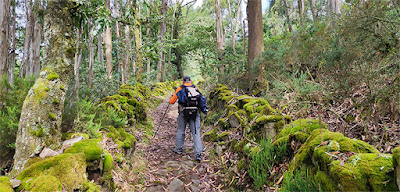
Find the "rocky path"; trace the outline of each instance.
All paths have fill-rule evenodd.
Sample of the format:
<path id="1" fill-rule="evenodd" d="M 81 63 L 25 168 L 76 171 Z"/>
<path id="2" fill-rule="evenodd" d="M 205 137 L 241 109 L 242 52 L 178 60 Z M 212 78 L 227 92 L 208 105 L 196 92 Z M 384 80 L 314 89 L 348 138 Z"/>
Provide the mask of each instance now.
<path id="1" fill-rule="evenodd" d="M 175 136 L 177 128 L 177 119 L 178 113 L 177 104 L 169 105 L 169 109 L 163 120 L 155 138 L 147 142 L 149 144 L 139 143 L 138 142 L 137 149 L 143 151 L 144 155 L 148 162 L 146 173 L 146 191 L 191 191 L 195 192 L 200 191 L 221 191 L 222 185 L 219 178 L 219 169 L 210 163 L 207 143 L 203 143 L 204 147 L 203 161 L 200 162 L 194 161 L 192 136 L 189 129 L 186 129 L 186 136 L 184 148 L 184 153 L 181 155 L 174 153 L 172 150 L 175 144 Z M 161 104 L 160 104 L 153 114 L 155 129 L 157 129 L 164 112 L 169 104 L 167 99 Z M 204 132 L 204 126 L 200 129 Z"/>

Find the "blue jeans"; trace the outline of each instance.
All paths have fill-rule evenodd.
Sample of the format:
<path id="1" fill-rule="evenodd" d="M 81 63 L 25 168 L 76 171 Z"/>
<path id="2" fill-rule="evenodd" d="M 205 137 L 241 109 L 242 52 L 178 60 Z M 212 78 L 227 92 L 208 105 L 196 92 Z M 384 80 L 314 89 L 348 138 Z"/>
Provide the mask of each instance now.
<path id="1" fill-rule="evenodd" d="M 185 138 L 185 135 L 186 125 L 189 124 L 189 128 L 191 132 L 193 137 L 194 147 L 194 151 L 196 155 L 200 154 L 201 156 L 203 149 L 203 147 L 200 136 L 201 135 L 200 128 L 200 116 L 199 111 L 198 111 L 195 119 L 185 119 L 184 116 L 183 112 L 179 112 L 178 119 L 177 117 L 178 124 L 178 128 L 176 136 L 176 142 L 175 151 L 177 151 L 182 152 Z"/>

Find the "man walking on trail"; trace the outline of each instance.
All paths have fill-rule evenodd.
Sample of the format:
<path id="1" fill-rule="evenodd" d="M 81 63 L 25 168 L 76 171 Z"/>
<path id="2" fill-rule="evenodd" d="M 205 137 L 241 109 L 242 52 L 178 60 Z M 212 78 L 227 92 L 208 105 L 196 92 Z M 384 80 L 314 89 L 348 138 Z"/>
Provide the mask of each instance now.
<path id="1" fill-rule="evenodd" d="M 183 76 L 183 84 L 179 87 L 177 89 L 175 93 L 171 98 L 169 102 L 170 104 L 174 104 L 178 99 L 178 112 L 179 114 L 177 119 L 178 123 L 178 127 L 176 137 L 176 145 L 173 151 L 179 154 L 183 154 L 183 148 L 185 137 L 185 132 L 187 123 L 188 125 L 193 137 L 195 158 L 197 161 L 201 161 L 202 157 L 203 147 L 200 136 L 200 110 L 205 114 L 207 114 L 207 108 L 205 102 L 205 98 L 201 94 L 196 86 L 193 85 L 189 76 Z"/>

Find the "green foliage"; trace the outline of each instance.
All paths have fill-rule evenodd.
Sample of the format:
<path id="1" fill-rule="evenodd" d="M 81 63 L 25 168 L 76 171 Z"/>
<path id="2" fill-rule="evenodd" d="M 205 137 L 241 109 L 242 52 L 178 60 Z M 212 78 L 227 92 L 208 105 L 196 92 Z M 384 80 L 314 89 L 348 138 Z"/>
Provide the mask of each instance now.
<path id="1" fill-rule="evenodd" d="M 74 131 L 78 132 L 87 133 L 92 138 L 98 138 L 100 135 L 99 131 L 101 127 L 101 122 L 97 122 L 95 119 L 97 113 L 96 112 L 96 107 L 95 107 L 93 102 L 86 100 L 80 100 L 80 101 L 75 107 L 75 112 L 76 116 L 74 119 Z"/>
<path id="2" fill-rule="evenodd" d="M 100 123 L 104 126 L 110 125 L 116 127 L 123 127 L 126 125 L 127 121 L 127 117 L 123 115 L 121 115 L 113 108 L 109 107 L 104 110 L 106 111 L 101 112 L 96 120 L 96 122 L 98 122 Z"/>
<path id="3" fill-rule="evenodd" d="M 260 143 L 262 150 L 257 153 L 251 153 L 251 159 L 249 169 L 248 171 L 250 176 L 253 180 L 255 189 L 261 189 L 265 183 L 266 184 L 271 172 L 273 171 L 274 166 L 278 165 L 283 159 L 286 154 L 286 145 L 278 146 L 273 146 L 270 139 L 261 139 Z"/>
<path id="4" fill-rule="evenodd" d="M 0 83 L 1 84 L 0 89 L 0 141 L 1 139 L 0 148 L 0 158 L 8 156 L 12 156 L 14 151 L 15 145 L 15 141 L 20 117 L 23 103 L 28 92 L 34 83 L 35 79 L 34 77 L 25 79 L 16 78 L 14 83 L 14 87 L 9 86 L 6 78 L 2 79 Z M 8 92 L 2 88 L 9 88 Z"/>
<path id="5" fill-rule="evenodd" d="M 319 186 L 318 185 L 314 180 L 308 173 L 307 171 L 299 171 L 294 174 L 292 173 L 286 173 L 284 177 L 284 183 L 283 183 L 281 191 L 287 192 L 294 191 L 312 191 L 316 192 L 317 191 L 321 191 Z"/>

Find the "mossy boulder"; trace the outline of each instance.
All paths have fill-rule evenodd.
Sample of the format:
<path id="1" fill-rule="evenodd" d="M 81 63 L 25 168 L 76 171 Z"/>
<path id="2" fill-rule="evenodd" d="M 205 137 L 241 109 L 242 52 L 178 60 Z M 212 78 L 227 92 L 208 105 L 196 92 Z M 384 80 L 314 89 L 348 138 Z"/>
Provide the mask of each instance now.
<path id="1" fill-rule="evenodd" d="M 217 136 L 218 128 L 214 128 L 213 130 L 206 132 L 203 136 L 204 141 L 209 142 L 213 142 L 217 141 Z"/>
<path id="2" fill-rule="evenodd" d="M 26 191 L 36 192 L 51 191 L 61 191 L 62 189 L 62 183 L 55 177 L 51 175 L 42 175 L 28 182 L 25 188 Z"/>
<path id="3" fill-rule="evenodd" d="M 283 128 L 275 138 L 274 146 L 275 145 L 280 145 L 288 143 L 292 140 L 294 140 L 301 143 L 304 143 L 310 135 L 313 130 L 320 129 L 326 130 L 327 128 L 326 124 L 323 122 L 319 122 L 319 120 L 317 119 L 299 119 L 295 121 L 294 121 Z"/>
<path id="4" fill-rule="evenodd" d="M 3 192 L 12 192 L 14 191 L 12 185 L 10 181 L 10 178 L 4 176 L 0 176 L 0 191 Z"/>
<path id="5" fill-rule="evenodd" d="M 33 186 L 40 185 L 44 184 L 42 175 L 53 176 L 51 177 L 44 177 L 46 179 L 58 180 L 63 186 L 67 191 L 72 191 L 76 189 L 80 189 L 81 184 L 87 181 L 86 174 L 86 158 L 84 153 L 78 153 L 74 154 L 70 153 L 65 153 L 60 155 L 44 159 L 33 164 L 23 170 L 17 177 L 17 179 L 22 181 L 22 188 L 26 189 Z M 32 185 L 34 184 L 30 183 L 36 180 L 36 185 Z M 53 183 L 57 183 L 55 180 Z"/>
<path id="6" fill-rule="evenodd" d="M 400 147 L 396 147 L 393 151 L 393 167 L 395 168 L 396 180 L 397 185 L 399 188 L 399 192 L 400 190 Z"/>
<path id="7" fill-rule="evenodd" d="M 135 146 L 137 141 L 135 137 L 131 134 L 127 132 L 126 131 L 124 128 L 117 128 L 117 129 L 111 126 L 108 127 L 109 133 L 107 133 L 107 137 L 111 138 L 115 141 L 114 142 L 118 144 L 118 148 L 120 148 L 122 147 L 126 149 L 132 149 L 133 152 L 135 150 Z"/>
<path id="8" fill-rule="evenodd" d="M 86 139 L 88 140 L 83 140 L 76 143 L 72 146 L 68 148 L 63 152 L 66 153 L 74 153 L 72 154 L 80 153 L 84 153 L 86 161 L 93 161 L 98 160 L 100 159 L 103 152 L 102 148 L 101 147 L 101 143 L 100 139 Z"/>

